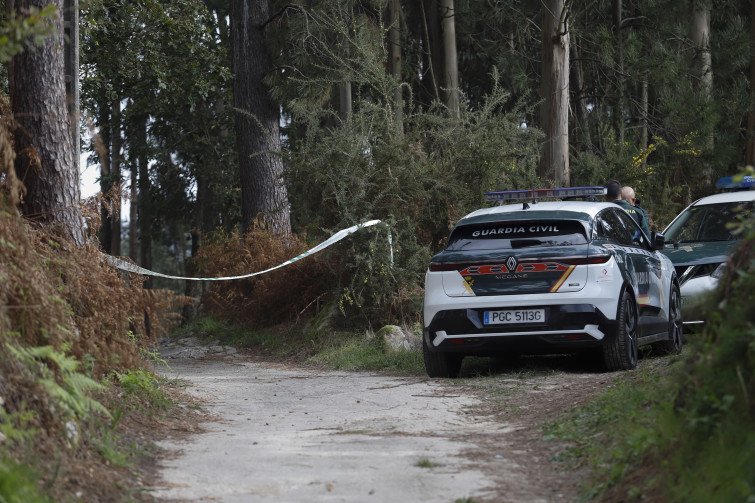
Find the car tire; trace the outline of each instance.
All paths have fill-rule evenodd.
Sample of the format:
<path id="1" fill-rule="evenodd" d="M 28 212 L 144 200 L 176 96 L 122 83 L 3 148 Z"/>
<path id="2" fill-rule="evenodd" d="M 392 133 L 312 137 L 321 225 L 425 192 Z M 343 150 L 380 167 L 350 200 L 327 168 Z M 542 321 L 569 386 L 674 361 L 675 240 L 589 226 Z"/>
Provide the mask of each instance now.
<path id="1" fill-rule="evenodd" d="M 678 286 L 673 285 L 669 298 L 669 318 L 668 339 L 654 344 L 653 346 L 661 355 L 681 354 L 683 343 L 683 325 L 681 315 L 681 296 Z"/>
<path id="2" fill-rule="evenodd" d="M 430 351 L 427 345 L 425 338 L 423 336 L 423 355 L 426 371 L 429 377 L 434 378 L 457 378 L 460 372 L 463 356 L 461 355 Z"/>
<path id="3" fill-rule="evenodd" d="M 638 335 L 637 331 L 638 323 L 637 308 L 631 294 L 625 290 L 622 295 L 618 304 L 616 329 L 608 344 L 603 347 L 603 358 L 607 371 L 628 370 L 636 368 L 638 357 Z"/>

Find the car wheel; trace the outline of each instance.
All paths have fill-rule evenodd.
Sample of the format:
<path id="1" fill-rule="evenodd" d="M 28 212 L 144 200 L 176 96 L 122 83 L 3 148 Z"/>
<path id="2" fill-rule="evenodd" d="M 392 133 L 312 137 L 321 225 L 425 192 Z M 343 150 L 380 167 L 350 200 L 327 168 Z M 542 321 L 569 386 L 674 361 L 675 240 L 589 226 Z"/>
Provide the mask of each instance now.
<path id="1" fill-rule="evenodd" d="M 623 370 L 630 370 L 636 367 L 638 358 L 637 317 L 637 309 L 632 297 L 628 291 L 624 291 L 620 299 L 618 307 L 616 328 L 610 343 L 603 347 L 603 356 L 605 365 L 608 371 Z"/>
<path id="2" fill-rule="evenodd" d="M 430 351 L 427 345 L 425 338 L 423 336 L 423 354 L 426 371 L 429 377 L 434 378 L 457 378 L 460 372 L 463 356 L 461 355 Z"/>
<path id="3" fill-rule="evenodd" d="M 683 326 L 681 314 L 681 295 L 677 286 L 673 284 L 669 299 L 669 318 L 668 339 L 657 343 L 653 346 L 662 354 L 665 355 L 676 354 L 680 354 L 682 350 L 683 340 Z"/>

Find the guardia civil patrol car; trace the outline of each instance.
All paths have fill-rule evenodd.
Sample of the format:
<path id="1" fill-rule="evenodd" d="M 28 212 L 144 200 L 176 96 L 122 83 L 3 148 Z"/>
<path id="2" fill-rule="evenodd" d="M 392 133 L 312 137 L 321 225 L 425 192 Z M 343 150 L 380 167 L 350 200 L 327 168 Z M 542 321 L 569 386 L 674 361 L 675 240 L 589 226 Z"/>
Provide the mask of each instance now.
<path id="1" fill-rule="evenodd" d="M 463 217 L 452 230 L 445 249 L 432 258 L 425 280 L 423 351 L 426 370 L 430 377 L 458 377 L 463 357 L 470 355 L 484 355 L 593 352 L 601 357 L 608 370 L 634 369 L 637 363 L 639 346 L 652 343 L 663 353 L 681 353 L 682 327 L 679 284 L 671 261 L 659 251 L 665 243 L 661 233 L 644 234 L 629 214 L 614 203 L 571 200 L 538 201 L 545 198 L 603 197 L 604 187 L 576 188 L 494 192 L 485 195 L 488 200 L 500 202 L 497 206 L 476 211 Z"/>

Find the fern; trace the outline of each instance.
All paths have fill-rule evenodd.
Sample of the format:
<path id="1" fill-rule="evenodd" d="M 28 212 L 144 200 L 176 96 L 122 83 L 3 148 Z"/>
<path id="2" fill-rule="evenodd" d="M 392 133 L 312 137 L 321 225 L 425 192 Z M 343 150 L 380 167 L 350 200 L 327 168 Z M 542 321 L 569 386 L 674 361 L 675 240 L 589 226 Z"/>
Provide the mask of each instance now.
<path id="1" fill-rule="evenodd" d="M 104 389 L 103 385 L 78 371 L 80 364 L 76 359 L 56 350 L 52 346 L 20 347 L 6 344 L 7 350 L 17 358 L 33 372 L 39 375 L 39 382 L 67 415 L 83 420 L 88 419 L 92 413 L 100 413 L 112 419 L 110 413 L 102 404 L 88 396 L 88 392 Z M 54 364 L 56 371 L 51 368 L 50 363 Z"/>

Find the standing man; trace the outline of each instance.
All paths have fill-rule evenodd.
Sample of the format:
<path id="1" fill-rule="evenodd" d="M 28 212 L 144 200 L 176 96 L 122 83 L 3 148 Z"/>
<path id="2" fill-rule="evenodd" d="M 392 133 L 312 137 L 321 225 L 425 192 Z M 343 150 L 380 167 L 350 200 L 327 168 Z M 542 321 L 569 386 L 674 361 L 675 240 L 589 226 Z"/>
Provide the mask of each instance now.
<path id="1" fill-rule="evenodd" d="M 628 202 L 629 204 L 633 206 L 635 210 L 641 213 L 644 218 L 645 225 L 644 225 L 643 229 L 649 237 L 650 233 L 649 228 L 649 216 L 647 212 L 640 205 L 640 201 L 636 197 L 635 192 L 632 187 L 628 186 L 623 186 L 621 194 L 622 194 L 621 199 Z"/>
<path id="2" fill-rule="evenodd" d="M 605 197 L 607 202 L 612 202 L 620 206 L 633 217 L 644 233 L 649 237 L 650 233 L 646 214 L 641 210 L 639 211 L 627 201 L 622 200 L 622 185 L 616 180 L 608 180 L 604 186 L 608 190 Z"/>

